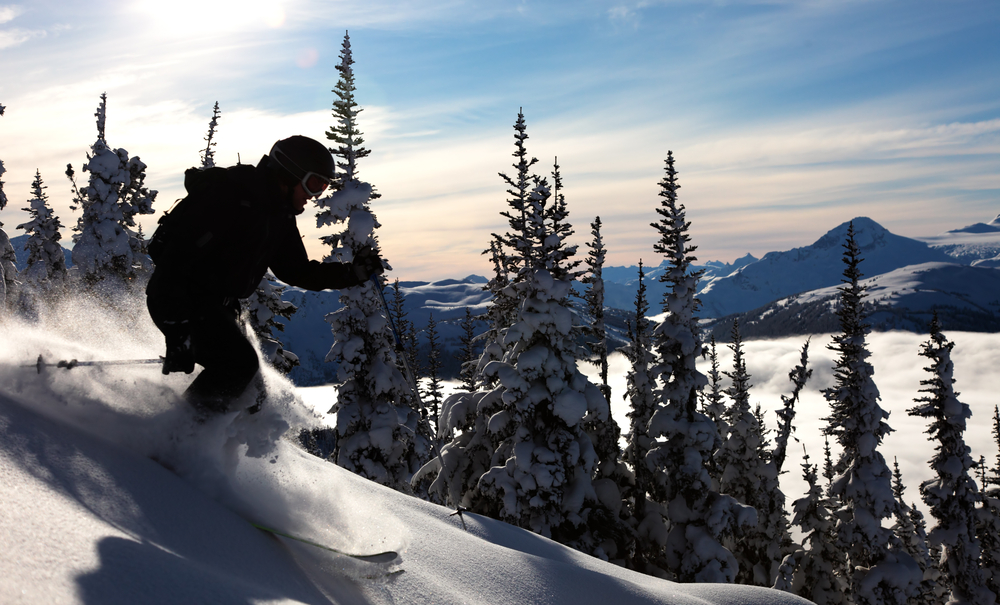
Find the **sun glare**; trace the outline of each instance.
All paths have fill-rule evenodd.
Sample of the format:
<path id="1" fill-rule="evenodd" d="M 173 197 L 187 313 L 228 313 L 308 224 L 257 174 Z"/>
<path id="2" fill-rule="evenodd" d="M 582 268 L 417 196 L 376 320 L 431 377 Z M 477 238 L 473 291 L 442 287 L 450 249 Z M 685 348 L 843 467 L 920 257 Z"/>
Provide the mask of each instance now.
<path id="1" fill-rule="evenodd" d="M 186 35 L 213 32 L 226 33 L 265 27 L 278 28 L 284 25 L 286 18 L 285 3 L 281 0 L 174 0 L 170 1 L 156 0 L 138 0 L 135 5 L 136 10 L 147 19 L 149 24 L 159 32 L 172 37 L 182 37 Z"/>

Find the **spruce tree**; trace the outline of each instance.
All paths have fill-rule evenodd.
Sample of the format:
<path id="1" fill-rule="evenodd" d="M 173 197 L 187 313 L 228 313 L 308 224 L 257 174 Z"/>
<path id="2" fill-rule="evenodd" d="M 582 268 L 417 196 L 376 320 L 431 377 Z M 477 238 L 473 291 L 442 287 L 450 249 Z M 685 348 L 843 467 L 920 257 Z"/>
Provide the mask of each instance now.
<path id="1" fill-rule="evenodd" d="M 333 458 L 337 464 L 374 481 L 408 492 L 413 474 L 430 458 L 432 437 L 429 425 L 419 412 L 419 395 L 400 371 L 392 334 L 377 289 L 382 287 L 370 280 L 361 285 L 341 290 L 340 300 L 344 307 L 326 317 L 334 333 L 334 343 L 326 358 L 338 364 L 338 396 L 331 412 L 336 413 L 338 438 Z M 321 238 L 332 250 L 323 260 L 350 262 L 362 248 L 378 246 L 375 230 L 380 226 L 369 204 L 378 197 L 370 184 L 359 180 L 356 161 L 369 153 L 363 146 L 356 120 L 359 111 L 354 98 L 354 79 L 349 36 L 344 37 L 333 114 L 336 123 L 326 135 L 338 145 L 331 151 L 339 158 L 335 192 L 315 202 L 321 211 L 317 216 L 318 227 L 346 222 L 345 230 Z"/>
<path id="2" fill-rule="evenodd" d="M 217 145 L 214 139 L 216 128 L 218 124 L 218 119 L 221 115 L 218 100 L 214 105 L 212 118 L 210 120 L 208 133 L 204 139 L 206 142 L 206 147 L 201 153 L 201 169 L 205 169 L 212 168 L 216 166 L 214 158 L 215 154 L 214 147 Z"/>
<path id="3" fill-rule="evenodd" d="M 757 514 L 756 526 L 745 530 L 741 535 L 731 537 L 725 541 L 739 562 L 738 583 L 771 587 L 790 542 L 783 514 L 784 497 L 777 484 L 778 473 L 771 460 L 771 452 L 767 450 L 760 418 L 750 408 L 750 376 L 747 372 L 738 320 L 734 320 L 732 332 L 733 371 L 724 373 L 731 381 L 731 386 L 725 391 L 732 403 L 725 413 L 729 432 L 716 457 L 722 470 L 720 478 L 720 491 L 734 498 L 742 504 L 753 507 Z"/>
<path id="4" fill-rule="evenodd" d="M 866 341 L 867 328 L 863 304 L 865 289 L 860 282 L 860 250 L 854 237 L 854 227 L 850 223 L 844 248 L 844 275 L 837 312 L 841 329 L 828 348 L 838 353 L 834 371 L 835 385 L 822 391 L 831 407 L 826 434 L 836 439 L 842 451 L 833 469 L 836 475 L 831 486 L 831 495 L 839 501 L 836 522 L 837 547 L 846 555 L 851 596 L 858 605 L 904 604 L 915 593 L 921 580 L 919 568 L 909 555 L 889 545 L 896 541 L 890 529 L 883 527 L 882 520 L 892 517 L 895 510 L 895 501 L 891 488 L 891 473 L 877 447 L 892 428 L 884 421 L 889 416 L 879 404 L 879 393 L 874 381 Z"/>
<path id="5" fill-rule="evenodd" d="M 0 317 L 14 298 L 13 294 L 16 290 L 17 280 L 16 258 L 13 247 L 10 242 L 9 237 L 3 229 L 3 224 L 0 220 Z M 3 188 L 4 183 L 0 179 L 0 212 L 6 207 L 8 201 Z M 0 160 L 0 178 L 6 172 L 2 160 Z M 0 103 L 0 117 L 4 114 L 5 107 Z"/>
<path id="6" fill-rule="evenodd" d="M 504 363 L 514 341 L 505 341 L 505 333 L 517 320 L 526 288 L 516 286 L 528 278 L 530 267 L 526 261 L 530 257 L 531 235 L 526 212 L 532 209 L 530 203 L 532 176 L 530 169 L 538 160 L 534 158 L 528 159 L 525 142 L 528 138 L 523 112 L 519 112 L 514 128 L 516 176 L 512 178 L 503 173 L 498 174 L 508 186 L 507 209 L 499 213 L 507 219 L 509 230 L 503 234 L 492 233 L 488 248 L 482 253 L 490 255 L 494 275 L 484 287 L 492 296 L 485 314 L 481 317 L 487 324 L 486 332 L 477 339 L 483 342 L 483 348 L 475 367 L 473 382 L 483 389 L 476 392 L 458 393 L 446 399 L 442 407 L 440 434 L 453 434 L 451 441 L 442 448 L 440 460 L 432 460 L 421 473 L 438 473 L 429 490 L 455 505 L 465 507 L 495 518 L 500 515 L 499 509 L 481 493 L 479 479 L 492 467 L 503 463 L 499 453 L 500 444 L 513 438 L 512 428 L 507 425 L 490 424 L 492 420 L 502 409 L 500 377 L 497 373 L 485 371 L 492 363 Z"/>
<path id="7" fill-rule="evenodd" d="M 660 279 L 667 286 L 663 302 L 664 320 L 656 328 L 653 335 L 657 364 L 652 371 L 659 376 L 658 406 L 649 423 L 650 436 L 658 441 L 646 457 L 654 472 L 653 496 L 656 501 L 670 508 L 670 528 L 664 543 L 665 556 L 673 576 L 681 582 L 733 582 L 738 571 L 736 559 L 721 543 L 721 538 L 753 523 L 754 511 L 712 489 L 712 481 L 708 471 L 708 460 L 721 444 L 716 425 L 697 409 L 699 393 L 707 383 L 706 377 L 696 369 L 696 361 L 704 352 L 696 315 L 699 303 L 695 297 L 697 282 L 703 272 L 692 269 L 696 247 L 690 244 L 685 209 L 677 200 L 678 183 L 672 153 L 668 152 L 664 178 L 660 182 L 661 206 L 656 209 L 662 219 L 652 225 L 661 236 L 653 250 L 666 256 L 667 267 Z"/>
<path id="8" fill-rule="evenodd" d="M 62 225 L 48 204 L 48 197 L 39 171 L 36 170 L 36 176 L 32 184 L 32 197 L 24 210 L 28 212 L 31 220 L 16 227 L 24 230 L 28 238 L 24 248 L 29 252 L 23 277 L 25 283 L 34 296 L 48 302 L 62 294 L 66 280 L 67 271 L 63 249 L 59 243 Z"/>
<path id="9" fill-rule="evenodd" d="M 928 548 L 926 531 L 922 513 L 915 507 L 910 506 L 904 499 L 905 488 L 898 462 L 894 458 L 893 475 L 893 491 L 897 506 L 895 514 L 896 520 L 892 530 L 901 541 L 905 550 L 919 565 L 923 576 L 918 593 L 912 600 L 916 603 L 931 605 L 940 602 L 937 594 L 939 574 L 936 562 L 931 560 L 930 552 Z"/>
<path id="10" fill-rule="evenodd" d="M 800 528 L 804 535 L 803 547 L 786 556 L 782 564 L 782 572 L 774 587 L 802 596 L 818 605 L 851 605 L 847 580 L 842 575 L 846 563 L 843 554 L 836 546 L 834 520 L 826 505 L 825 490 L 819 485 L 816 466 L 809 463 L 809 457 L 806 452 L 802 465 L 803 476 L 809 487 L 806 495 L 792 503 L 793 516 L 792 523 Z"/>
<path id="11" fill-rule="evenodd" d="M 441 357 L 441 346 L 438 338 L 437 323 L 430 312 L 426 332 L 428 347 L 427 382 L 424 393 L 424 400 L 431 426 L 436 429 L 439 424 L 439 415 L 442 398 L 442 383 L 440 374 L 442 366 Z"/>
<path id="12" fill-rule="evenodd" d="M 591 319 L 588 346 L 592 356 L 591 361 L 598 367 L 601 380 L 601 390 L 607 400 L 611 401 L 611 389 L 608 383 L 608 354 L 607 337 L 604 316 L 604 283 L 602 273 L 606 252 L 603 243 L 600 217 L 598 216 L 591 225 L 593 239 L 585 245 L 590 249 L 585 261 L 588 271 L 581 281 L 588 286 L 584 296 Z"/>
<path id="13" fill-rule="evenodd" d="M 792 394 L 788 396 L 781 395 L 783 407 L 777 411 L 778 421 L 778 427 L 772 461 L 778 473 L 783 473 L 782 468 L 786 457 L 788 441 L 794 429 L 793 422 L 795 415 L 795 406 L 799 399 L 800 394 L 806 383 L 811 377 L 813 370 L 808 368 L 808 358 L 809 340 L 807 339 L 801 350 L 799 363 L 788 374 L 790 380 L 793 384 Z"/>
<path id="14" fill-rule="evenodd" d="M 708 349 L 709 369 L 707 374 L 709 382 L 707 390 L 703 391 L 701 395 L 703 413 L 716 423 L 721 438 L 725 439 L 728 434 L 728 424 L 725 419 L 726 408 L 720 371 L 717 350 L 717 343 L 714 335 L 711 334 Z"/>
<path id="15" fill-rule="evenodd" d="M 397 356 L 400 363 L 399 370 L 405 372 L 405 366 L 401 364 L 405 360 L 418 383 L 422 375 L 422 368 L 419 362 L 417 340 L 417 334 L 415 324 L 408 319 L 408 313 L 405 307 L 405 296 L 401 289 L 397 277 L 392 284 L 392 298 L 390 304 L 390 312 L 393 317 L 402 340 L 402 351 L 397 350 Z"/>
<path id="16" fill-rule="evenodd" d="M 624 395 L 629 401 L 629 425 L 623 459 L 632 470 L 634 477 L 633 486 L 625 488 L 624 498 L 637 525 L 635 554 L 632 567 L 648 573 L 655 573 L 668 567 L 662 553 L 663 510 L 648 499 L 655 489 L 654 469 L 646 456 L 655 444 L 649 433 L 649 423 L 657 407 L 655 375 L 653 371 L 655 360 L 652 350 L 652 328 L 646 316 L 649 310 L 646 295 L 643 264 L 640 259 L 638 271 L 638 286 L 636 295 L 634 316 L 627 326 L 628 344 L 620 350 L 631 363 L 626 378 L 626 391 Z"/>
<path id="17" fill-rule="evenodd" d="M 932 361 L 925 369 L 931 376 L 921 381 L 921 392 L 926 394 L 916 399 L 918 405 L 907 411 L 910 415 L 931 419 L 927 432 L 936 443 L 935 454 L 929 463 L 937 476 L 923 482 L 920 487 L 921 495 L 937 522 L 928 537 L 930 543 L 943 549 L 940 561 L 941 581 L 951 592 L 950 603 L 985 605 L 994 603 L 996 595 L 986 588 L 979 562 L 981 550 L 976 534 L 976 505 L 981 497 L 970 471 L 975 466 L 964 440 L 966 421 L 972 414 L 968 405 L 959 401 L 953 387 L 954 365 L 950 357 L 954 345 L 945 336 L 935 313 L 930 329 L 930 339 L 921 345 L 920 355 Z"/>
<path id="18" fill-rule="evenodd" d="M 476 318 L 472 315 L 470 307 L 465 307 L 465 315 L 460 324 L 461 332 L 460 341 L 462 346 L 457 357 L 460 363 L 460 376 L 462 387 L 467 392 L 474 392 L 477 386 L 476 381 L 476 361 L 478 357 L 475 332 Z"/>
<path id="19" fill-rule="evenodd" d="M 500 338 L 501 331 L 513 323 L 521 300 L 518 288 L 508 288 L 524 279 L 530 267 L 530 239 L 527 215 L 532 184 L 535 178 L 530 169 L 537 162 L 537 158 L 528 158 L 525 142 L 528 138 L 523 110 L 519 110 L 514 126 L 515 151 L 512 155 L 517 159 L 512 165 L 516 170 L 514 178 L 502 172 L 498 174 L 508 186 L 507 209 L 499 213 L 507 219 L 509 230 L 502 234 L 492 233 L 489 247 L 482 254 L 489 254 L 494 268 L 494 277 L 483 287 L 493 295 L 484 318 L 488 324 L 487 331 L 483 337 L 484 347 L 477 371 L 487 388 L 496 386 L 495 379 L 482 376 L 483 370 L 489 362 L 502 359 L 506 350 Z"/>
<path id="20" fill-rule="evenodd" d="M 73 238 L 73 264 L 79 271 L 85 287 L 107 294 L 130 290 L 141 283 L 144 271 L 150 266 L 148 260 L 140 257 L 144 243 L 139 240 L 134 217 L 138 214 L 151 214 L 157 192 L 149 190 L 144 184 L 146 165 L 136 156 L 131 158 L 125 149 L 113 149 L 107 144 L 105 136 L 107 94 L 101 94 L 101 102 L 96 112 L 98 137 L 87 156 L 88 160 L 83 166 L 83 170 L 90 173 L 88 186 L 81 190 L 77 188 L 70 165 L 66 171 L 74 190 L 74 196 L 82 209 Z"/>
<path id="21" fill-rule="evenodd" d="M 995 406 L 992 432 L 997 449 L 997 464 L 988 470 L 985 459 L 980 460 L 980 482 L 982 486 L 982 501 L 977 513 L 977 536 L 980 541 L 982 551 L 981 566 L 986 582 L 986 586 L 995 594 L 1000 594 L 1000 407 Z"/>
<path id="22" fill-rule="evenodd" d="M 619 556 L 613 534 L 607 531 L 607 503 L 595 501 L 591 478 L 598 461 L 594 446 L 584 427 L 589 422 L 607 422 L 610 408 L 598 389 L 578 370 L 575 352 L 578 327 L 574 325 L 569 305 L 570 288 L 575 277 L 570 259 L 576 248 L 564 246 L 563 235 L 568 232 L 563 209 L 552 197 L 546 178 L 536 178 L 527 209 L 522 251 L 532 264 L 522 268 L 514 285 L 521 303 L 515 322 L 501 334 L 506 351 L 503 361 L 491 363 L 485 371 L 498 377 L 504 405 L 500 417 L 494 416 L 490 422 L 505 425 L 503 432 L 509 436 L 502 441 L 494 454 L 495 464 L 479 481 L 482 494 L 502 519 L 606 559 Z M 591 519 L 599 509 L 601 513 L 600 525 Z"/>

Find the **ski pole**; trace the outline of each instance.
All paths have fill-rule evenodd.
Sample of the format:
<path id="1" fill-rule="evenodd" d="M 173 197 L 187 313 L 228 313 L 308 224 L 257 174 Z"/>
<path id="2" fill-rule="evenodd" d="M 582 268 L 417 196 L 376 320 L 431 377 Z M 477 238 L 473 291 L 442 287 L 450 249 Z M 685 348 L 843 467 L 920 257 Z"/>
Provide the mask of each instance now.
<path id="1" fill-rule="evenodd" d="M 146 364 L 161 364 L 164 360 L 162 357 L 151 359 L 119 360 L 97 360 L 79 361 L 75 359 L 69 360 L 62 360 L 52 363 L 46 363 L 40 354 L 36 362 L 37 363 L 19 366 L 25 368 L 34 367 L 40 375 L 44 367 L 53 367 L 66 369 L 68 370 L 76 367 L 93 366 L 143 365 Z"/>

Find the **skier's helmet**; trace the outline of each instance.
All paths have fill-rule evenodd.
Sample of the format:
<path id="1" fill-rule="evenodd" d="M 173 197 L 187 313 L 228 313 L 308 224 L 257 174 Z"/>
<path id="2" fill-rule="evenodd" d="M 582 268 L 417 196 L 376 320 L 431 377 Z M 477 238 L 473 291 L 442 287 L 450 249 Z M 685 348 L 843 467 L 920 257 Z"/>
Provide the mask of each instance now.
<path id="1" fill-rule="evenodd" d="M 311 138 L 298 135 L 277 141 L 272 147 L 269 154 L 269 165 L 284 176 L 290 184 L 301 183 L 304 191 L 311 196 L 318 196 L 328 187 L 335 175 L 335 164 L 332 156 L 326 146 Z"/>

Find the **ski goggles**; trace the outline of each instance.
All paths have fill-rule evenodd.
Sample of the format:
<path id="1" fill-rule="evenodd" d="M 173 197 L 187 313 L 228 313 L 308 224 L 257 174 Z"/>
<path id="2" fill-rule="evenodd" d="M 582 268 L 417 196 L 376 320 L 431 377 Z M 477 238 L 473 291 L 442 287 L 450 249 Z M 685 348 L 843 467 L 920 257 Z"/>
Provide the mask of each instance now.
<path id="1" fill-rule="evenodd" d="M 307 172 L 301 180 L 301 184 L 304 191 L 311 197 L 316 197 L 320 195 L 329 187 L 331 180 L 325 176 L 312 172 Z"/>

